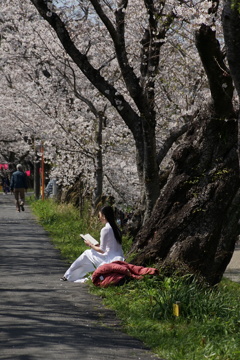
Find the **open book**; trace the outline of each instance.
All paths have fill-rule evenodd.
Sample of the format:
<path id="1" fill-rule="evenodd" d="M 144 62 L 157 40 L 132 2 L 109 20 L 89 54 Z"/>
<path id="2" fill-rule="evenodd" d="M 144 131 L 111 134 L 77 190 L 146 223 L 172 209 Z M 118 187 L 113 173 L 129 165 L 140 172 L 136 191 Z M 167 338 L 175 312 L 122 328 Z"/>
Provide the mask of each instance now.
<path id="1" fill-rule="evenodd" d="M 95 239 L 89 234 L 84 234 L 86 235 L 80 234 L 81 237 L 85 240 L 89 241 L 91 244 L 96 245 L 98 244 L 98 241 Z"/>

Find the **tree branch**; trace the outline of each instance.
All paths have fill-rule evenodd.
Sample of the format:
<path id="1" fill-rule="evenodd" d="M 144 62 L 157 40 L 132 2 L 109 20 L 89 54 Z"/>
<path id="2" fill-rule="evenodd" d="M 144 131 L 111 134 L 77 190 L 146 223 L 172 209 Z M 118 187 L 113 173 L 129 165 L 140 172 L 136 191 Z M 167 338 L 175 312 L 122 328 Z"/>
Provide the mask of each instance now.
<path id="1" fill-rule="evenodd" d="M 239 62 L 240 56 L 240 15 L 239 8 L 237 8 L 237 1 L 234 6 L 232 0 L 226 0 L 223 10 L 222 17 L 223 29 L 226 48 L 227 57 L 229 65 L 232 78 L 238 94 L 238 98 L 240 99 L 240 66 Z M 240 113 L 238 115 L 238 147 L 239 165 L 240 163 Z"/>
<path id="2" fill-rule="evenodd" d="M 140 86 L 139 81 L 132 68 L 129 63 L 126 49 L 125 38 L 125 12 L 128 4 L 128 0 L 123 0 L 119 1 L 118 8 L 115 12 L 116 24 L 116 30 L 108 18 L 105 14 L 100 5 L 98 0 L 90 0 L 95 9 L 98 15 L 105 25 L 113 41 L 118 61 L 123 77 L 125 83 L 128 90 L 141 113 L 147 109 L 148 105 L 146 99 L 143 95 L 142 87 Z"/>
<path id="3" fill-rule="evenodd" d="M 184 124 L 181 128 L 172 130 L 162 146 L 158 152 L 157 157 L 157 162 L 159 167 L 161 163 L 164 158 L 167 154 L 169 150 L 175 141 L 188 130 L 189 126 L 189 124 Z"/>
<path id="4" fill-rule="evenodd" d="M 239 10 L 235 7 L 233 7 L 233 2 L 228 0 L 227 0 L 224 7 L 222 17 L 223 28 L 224 34 L 225 43 L 227 55 L 229 65 L 231 74 L 239 97 L 240 99 L 240 65 L 239 61 L 240 57 L 240 14 Z"/>
<path id="5" fill-rule="evenodd" d="M 217 117 L 221 118 L 230 117 L 234 112 L 232 103 L 233 91 L 233 86 L 231 77 L 229 71 L 224 62 L 224 57 L 215 33 L 208 25 L 202 24 L 199 30 L 195 33 L 196 44 L 199 54 L 208 78 L 211 93 L 212 97 L 214 110 Z"/>
<path id="6" fill-rule="evenodd" d="M 148 13 L 148 26 L 145 30 L 145 32 L 141 41 L 142 46 L 141 53 L 141 64 L 140 68 L 141 74 L 141 83 L 143 87 L 145 93 L 149 101 L 152 106 L 152 111 L 154 106 L 155 90 L 155 77 L 159 70 L 160 52 L 161 47 L 164 43 L 164 39 L 175 17 L 173 12 L 168 13 L 164 15 L 163 12 L 165 5 L 164 1 L 158 4 L 154 4 L 153 0 L 144 0 L 145 5 Z"/>
<path id="7" fill-rule="evenodd" d="M 35 6 L 39 13 L 51 26 L 55 31 L 60 41 L 67 53 L 72 59 L 74 62 L 88 79 L 110 102 L 124 120 L 127 125 L 132 132 L 134 132 L 136 124 L 139 120 L 139 116 L 137 114 L 130 105 L 118 91 L 106 79 L 101 76 L 100 71 L 94 68 L 90 63 L 86 55 L 81 53 L 76 47 L 67 30 L 65 25 L 58 15 L 52 11 L 49 15 L 49 10 L 44 0 L 31 0 L 32 4 Z"/>

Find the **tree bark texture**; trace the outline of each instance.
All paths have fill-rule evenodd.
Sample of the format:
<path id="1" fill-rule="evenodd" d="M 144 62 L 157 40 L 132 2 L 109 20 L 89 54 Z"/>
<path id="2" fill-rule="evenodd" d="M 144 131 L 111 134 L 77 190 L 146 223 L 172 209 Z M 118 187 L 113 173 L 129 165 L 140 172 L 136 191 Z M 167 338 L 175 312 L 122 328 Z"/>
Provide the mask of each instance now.
<path id="1" fill-rule="evenodd" d="M 227 0 L 225 3 L 222 15 L 222 19 L 224 36 L 227 56 L 228 61 L 231 75 L 239 97 L 240 99 L 240 61 L 239 63 L 240 55 L 240 15 L 239 6 L 236 1 L 235 6 L 232 1 Z M 239 129 L 240 123 L 240 113 L 238 116 L 238 151 L 240 155 L 240 133 Z"/>
<path id="2" fill-rule="evenodd" d="M 212 285 L 220 280 L 225 269 L 231 258 L 238 233 L 238 221 L 240 213 L 239 202 L 240 198 L 239 185 L 240 185 L 237 149 L 237 124 L 236 120 L 220 121 L 213 118 L 198 118 L 189 130 L 184 141 L 173 153 L 174 168 L 162 193 L 157 202 L 152 215 L 150 219 L 138 234 L 131 253 L 136 255 L 132 261 L 136 264 L 147 265 L 157 261 L 164 266 L 187 266 L 190 271 L 199 275 Z"/>
<path id="3" fill-rule="evenodd" d="M 238 141 L 238 127 L 237 116 L 234 112 L 232 101 L 233 87 L 231 75 L 224 61 L 224 57 L 214 31 L 206 25 L 202 25 L 196 33 L 196 46 L 208 78 L 212 102 L 209 110 L 199 112 L 198 116 L 195 121 L 190 127 L 186 135 L 173 154 L 174 167 L 164 188 L 163 189 L 150 219 L 138 234 L 131 253 L 136 255 L 133 262 L 137 264 L 147 264 L 158 261 L 165 267 L 175 269 L 180 267 L 200 276 L 212 285 L 219 282 L 232 255 L 239 231 L 238 221 L 240 214 L 239 206 L 240 194 L 239 188 Z"/>
<path id="4" fill-rule="evenodd" d="M 233 91 L 234 90 L 231 77 L 228 69 L 224 62 L 224 55 L 220 49 L 220 45 L 216 37 L 215 31 L 214 31 L 208 26 L 202 24 L 200 28 L 196 33 L 196 45 L 205 70 L 207 76 L 212 97 L 213 106 L 216 117 L 221 118 L 228 118 L 234 113 L 232 101 Z"/>
<path id="5" fill-rule="evenodd" d="M 239 63 L 240 55 L 240 13 L 238 8 L 237 10 L 237 2 L 234 7 L 232 0 L 226 0 L 222 15 L 222 19 L 224 36 L 227 55 L 229 65 L 231 74 L 239 97 L 240 97 L 240 61 Z"/>

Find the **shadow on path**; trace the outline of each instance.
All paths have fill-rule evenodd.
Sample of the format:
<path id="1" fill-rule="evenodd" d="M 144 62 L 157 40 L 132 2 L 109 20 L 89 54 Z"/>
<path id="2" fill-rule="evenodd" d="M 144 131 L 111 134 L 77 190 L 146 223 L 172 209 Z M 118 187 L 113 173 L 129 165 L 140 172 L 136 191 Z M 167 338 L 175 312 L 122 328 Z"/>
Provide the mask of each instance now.
<path id="1" fill-rule="evenodd" d="M 119 322 L 115 317 L 113 312 L 104 308 L 100 302 L 99 298 L 89 294 L 87 284 L 76 284 L 58 281 L 67 266 L 60 258 L 60 254 L 52 245 L 47 234 L 37 222 L 26 205 L 24 212 L 19 213 L 15 211 L 13 196 L 0 194 L 0 256 L 1 272 L 0 295 L 0 317 L 1 321 L 0 332 L 0 359 L 23 360 L 68 360 L 106 360 L 115 359 L 141 360 L 159 359 L 143 346 L 141 342 L 121 332 Z"/>

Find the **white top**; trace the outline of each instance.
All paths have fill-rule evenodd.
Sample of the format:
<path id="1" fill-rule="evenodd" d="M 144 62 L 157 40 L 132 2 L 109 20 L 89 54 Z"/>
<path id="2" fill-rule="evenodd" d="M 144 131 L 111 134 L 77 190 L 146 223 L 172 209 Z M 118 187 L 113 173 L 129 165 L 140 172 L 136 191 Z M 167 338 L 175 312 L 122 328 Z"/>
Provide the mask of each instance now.
<path id="1" fill-rule="evenodd" d="M 107 223 L 102 229 L 100 233 L 100 248 L 105 253 L 101 253 L 93 249 L 86 250 L 76 259 L 65 273 L 64 275 L 68 281 L 77 282 L 81 282 L 88 272 L 92 272 L 98 267 L 103 264 L 108 263 L 115 261 L 124 261 L 122 246 L 118 243 L 116 239 L 112 228 L 109 223 Z"/>
<path id="2" fill-rule="evenodd" d="M 103 258 L 102 260 L 107 263 L 114 261 L 120 260 L 124 260 L 124 257 L 122 248 L 121 244 L 118 243 L 114 235 L 113 229 L 112 228 L 109 223 L 105 223 L 107 224 L 101 229 L 100 236 L 100 247 L 103 252 Z"/>

